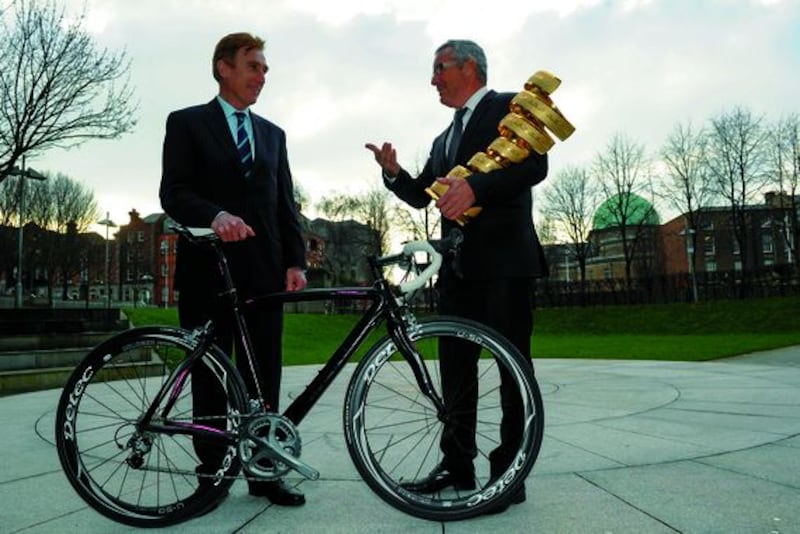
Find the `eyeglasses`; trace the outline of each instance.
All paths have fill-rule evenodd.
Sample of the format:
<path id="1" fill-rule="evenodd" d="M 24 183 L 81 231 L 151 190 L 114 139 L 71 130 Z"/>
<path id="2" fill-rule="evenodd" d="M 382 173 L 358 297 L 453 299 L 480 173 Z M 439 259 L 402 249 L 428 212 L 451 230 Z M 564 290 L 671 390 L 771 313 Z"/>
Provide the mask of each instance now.
<path id="1" fill-rule="evenodd" d="M 441 62 L 433 64 L 433 75 L 440 75 L 447 69 L 453 66 L 459 65 L 457 61 L 450 61 L 448 62 Z"/>

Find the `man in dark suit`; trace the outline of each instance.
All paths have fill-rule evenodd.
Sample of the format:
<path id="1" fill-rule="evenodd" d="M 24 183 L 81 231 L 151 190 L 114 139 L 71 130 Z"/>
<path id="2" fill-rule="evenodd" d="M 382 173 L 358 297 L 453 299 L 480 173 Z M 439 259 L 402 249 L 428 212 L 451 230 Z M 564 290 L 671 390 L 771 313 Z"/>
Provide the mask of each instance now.
<path id="1" fill-rule="evenodd" d="M 248 110 L 256 101 L 264 84 L 267 67 L 263 51 L 264 40 L 246 33 L 236 33 L 225 37 L 217 44 L 212 61 L 213 74 L 219 85 L 219 95 L 208 103 L 173 112 L 168 116 L 163 147 L 163 164 L 160 196 L 163 208 L 175 221 L 188 226 L 209 227 L 222 239 L 234 283 L 243 298 L 268 292 L 302 290 L 305 286 L 305 249 L 294 198 L 284 130 Z M 231 313 L 218 302 L 221 282 L 213 255 L 181 240 L 178 244 L 175 286 L 179 291 L 179 314 L 181 326 L 191 328 L 201 325 L 211 316 L 217 321 L 217 342 L 230 353 L 236 344 L 236 361 L 252 395 L 256 392 L 240 341 L 234 339 Z M 282 308 L 277 307 L 252 311 L 245 319 L 263 378 L 261 386 L 269 409 L 277 412 L 281 371 Z M 194 415 L 225 413 L 224 402 L 212 389 L 214 380 L 200 371 L 193 373 Z M 265 496 L 276 504 L 295 506 L 305 503 L 304 495 L 280 480 L 273 482 L 248 482 L 251 495 Z M 201 484 L 208 481 L 202 476 L 217 472 L 223 453 L 196 438 L 194 445 L 200 461 L 197 470 Z"/>
<path id="2" fill-rule="evenodd" d="M 546 275 L 547 269 L 532 219 L 532 186 L 544 179 L 547 171 L 547 157 L 533 153 L 521 163 L 486 173 L 473 173 L 465 179 L 447 178 L 447 174 L 455 164 L 465 165 L 475 152 L 484 151 L 498 135 L 498 124 L 509 111 L 509 103 L 515 94 L 494 92 L 486 88 L 486 60 L 483 50 L 472 41 L 450 40 L 436 50 L 431 83 L 438 90 L 441 103 L 457 110 L 452 124 L 434 140 L 429 157 L 421 174 L 414 178 L 398 164 L 396 152 L 391 144 L 367 145 L 382 168 L 385 186 L 413 207 L 422 208 L 432 200 L 424 189 L 437 180 L 450 187 L 435 203 L 442 216 L 442 235 L 447 236 L 452 228 L 458 227 L 454 220 L 472 206 L 482 206 L 482 212 L 462 228 L 463 236 L 458 264 L 445 263 L 439 275 L 439 312 L 473 319 L 494 328 L 504 335 L 530 360 L 530 341 L 533 325 L 532 278 Z M 424 493 L 432 493 L 448 487 L 467 490 L 475 487 L 473 461 L 477 453 L 475 443 L 476 396 L 463 400 L 463 394 L 477 379 L 477 352 L 465 356 L 465 348 L 453 341 L 439 346 L 444 401 L 449 413 L 471 412 L 470 416 L 445 425 L 440 445 L 444 459 L 428 476 L 407 486 L 411 489 Z M 521 435 L 521 416 L 514 410 L 515 400 L 501 387 L 503 410 L 500 445 L 490 454 L 491 476 L 499 476 L 511 462 Z M 518 503 L 526 500 L 523 486 L 511 502 Z"/>

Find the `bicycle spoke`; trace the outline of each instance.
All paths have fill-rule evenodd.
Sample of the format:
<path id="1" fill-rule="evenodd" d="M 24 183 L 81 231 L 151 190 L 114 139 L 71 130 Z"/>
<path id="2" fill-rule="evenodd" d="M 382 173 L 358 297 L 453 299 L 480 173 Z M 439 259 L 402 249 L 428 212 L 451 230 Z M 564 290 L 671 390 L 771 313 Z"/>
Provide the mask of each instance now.
<path id="1" fill-rule="evenodd" d="M 59 458 L 70 481 L 93 508 L 115 520 L 135 526 L 165 526 L 184 520 L 220 496 L 234 480 L 240 468 L 237 458 L 222 466 L 223 458 L 206 468 L 220 481 L 202 488 L 196 470 L 201 463 L 196 450 L 196 437 L 201 425 L 230 428 L 229 415 L 195 414 L 192 394 L 193 380 L 171 384 L 174 390 L 167 394 L 160 406 L 152 406 L 170 375 L 165 366 L 157 361 L 161 358 L 176 360 L 192 353 L 191 338 L 178 330 L 155 327 L 144 327 L 120 334 L 97 348 L 73 372 L 60 400 L 56 418 Z M 246 413 L 248 406 L 244 387 L 227 357 L 218 353 L 202 353 L 195 363 L 219 371 L 211 374 L 210 379 L 221 394 L 223 414 Z M 215 436 L 204 431 L 202 438 L 204 443 L 228 447 L 235 435 Z M 155 415 L 150 424 L 141 423 L 147 411 Z M 171 413 L 162 413 L 168 401 Z"/>
<path id="2" fill-rule="evenodd" d="M 541 420 L 535 420 L 534 432 L 522 432 L 521 426 L 516 431 L 517 412 L 524 422 L 541 410 L 538 389 L 533 389 L 533 375 L 525 376 L 518 371 L 524 368 L 523 357 L 505 341 L 476 323 L 458 318 L 433 318 L 418 322 L 412 341 L 425 359 L 436 393 L 444 402 L 444 414 L 438 414 L 420 388 L 410 365 L 398 356 L 386 361 L 386 352 L 401 344 L 387 339 L 379 343 L 362 359 L 351 380 L 346 399 L 345 426 L 348 448 L 359 471 L 374 491 L 392 505 L 416 516 L 434 520 L 461 519 L 478 515 L 506 499 L 518 488 L 535 461 L 541 441 Z M 475 489 L 447 487 L 432 493 L 415 493 L 412 498 L 407 487 L 412 487 L 447 458 L 445 452 L 460 449 L 463 457 L 473 464 Z M 466 366 L 476 365 L 475 382 L 451 383 L 447 398 L 441 394 L 441 365 L 433 358 L 444 340 L 463 351 Z M 505 434 L 508 430 L 523 433 L 521 442 L 504 443 L 501 437 L 501 425 Z M 507 455 L 522 459 L 520 463 L 504 465 Z M 498 477 L 505 477 L 511 482 L 489 487 Z M 538 396 L 535 410 L 531 400 L 521 401 L 534 393 Z"/>

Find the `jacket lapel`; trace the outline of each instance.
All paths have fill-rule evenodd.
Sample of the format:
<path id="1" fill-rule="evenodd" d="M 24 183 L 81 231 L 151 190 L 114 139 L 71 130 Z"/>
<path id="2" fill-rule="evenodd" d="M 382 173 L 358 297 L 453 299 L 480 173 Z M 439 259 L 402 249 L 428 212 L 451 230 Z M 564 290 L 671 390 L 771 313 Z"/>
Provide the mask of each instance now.
<path id="1" fill-rule="evenodd" d="M 261 118 L 257 116 L 251 111 L 251 120 L 253 128 L 254 153 L 254 169 L 262 167 L 267 163 L 267 147 L 269 146 L 267 129 L 264 125 Z"/>
<path id="2" fill-rule="evenodd" d="M 208 131 L 219 147 L 221 152 L 234 163 L 237 167 L 241 167 L 235 143 L 232 136 L 223 111 L 216 99 L 214 99 L 207 104 L 204 118 Z"/>
<path id="3" fill-rule="evenodd" d="M 446 139 L 449 127 L 434 140 L 432 147 L 431 156 L 433 164 L 433 172 L 438 176 L 444 176 L 450 169 L 447 168 L 446 151 Z"/>
<path id="4" fill-rule="evenodd" d="M 474 152 L 487 149 L 485 147 L 480 147 L 476 149 L 469 140 L 473 139 L 475 130 L 481 128 L 486 113 L 489 108 L 489 104 L 497 94 L 494 90 L 489 90 L 479 102 L 472 114 L 464 130 L 456 159 L 459 161 L 465 156 L 464 151 L 471 151 L 466 157 L 471 157 Z"/>

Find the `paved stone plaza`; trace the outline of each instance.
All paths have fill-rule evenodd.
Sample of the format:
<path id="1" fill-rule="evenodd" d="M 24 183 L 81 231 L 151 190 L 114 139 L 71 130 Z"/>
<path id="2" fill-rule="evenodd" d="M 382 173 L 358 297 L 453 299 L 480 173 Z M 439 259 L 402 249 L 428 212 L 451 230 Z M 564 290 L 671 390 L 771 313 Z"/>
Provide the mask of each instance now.
<path id="1" fill-rule="evenodd" d="M 341 404 L 348 376 L 341 376 L 299 428 L 304 441 L 303 459 L 322 472 L 317 482 L 291 478 L 305 493 L 309 504 L 299 509 L 280 508 L 248 495 L 244 482 L 235 483 L 230 496 L 213 513 L 171 528 L 168 532 L 313 533 L 402 532 L 456 533 L 463 532 L 620 533 L 800 533 L 800 375 L 800 346 L 705 363 L 636 361 L 536 360 L 537 376 L 545 398 L 546 428 L 542 451 L 527 484 L 528 500 L 503 514 L 446 524 L 423 521 L 398 512 L 373 495 L 351 464 L 342 433 Z M 53 417 L 59 391 L 51 390 L 0 398 L 3 452 L 0 487 L 0 533 L 116 533 L 136 530 L 110 521 L 88 508 L 72 489 L 60 468 L 53 442 Z M 283 388 L 286 395 L 295 395 L 319 367 L 286 368 Z"/>

